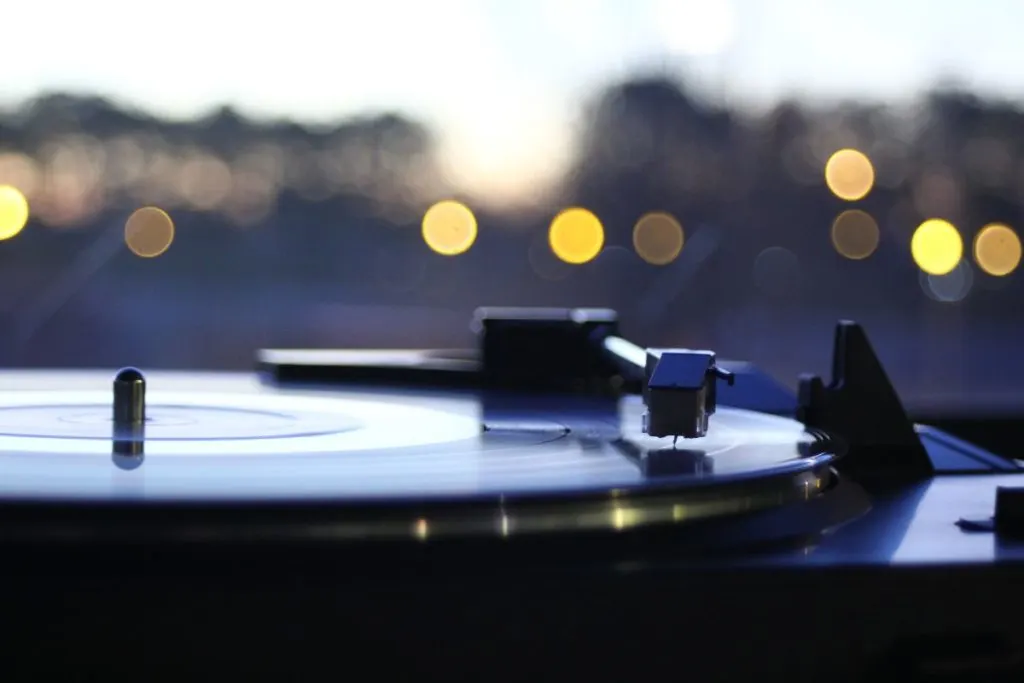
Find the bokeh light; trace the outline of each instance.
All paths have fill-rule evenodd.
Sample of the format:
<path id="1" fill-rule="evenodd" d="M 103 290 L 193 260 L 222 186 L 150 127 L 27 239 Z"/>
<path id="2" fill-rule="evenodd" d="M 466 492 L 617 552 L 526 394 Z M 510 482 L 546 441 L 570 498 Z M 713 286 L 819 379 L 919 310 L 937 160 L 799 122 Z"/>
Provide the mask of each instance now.
<path id="1" fill-rule="evenodd" d="M 605 239 L 603 226 L 597 216 L 584 208 L 574 207 L 563 211 L 554 218 L 549 229 L 549 245 L 557 257 L 563 261 L 573 264 L 583 264 L 595 258 L 601 250 Z"/>
<path id="2" fill-rule="evenodd" d="M 31 201 L 39 190 L 43 180 L 43 174 L 37 161 L 31 157 L 22 153 L 6 151 L 0 153 L 0 185 L 12 186 L 16 188 Z"/>
<path id="3" fill-rule="evenodd" d="M 880 232 L 877 223 L 871 215 L 861 210 L 848 210 L 841 213 L 834 221 L 831 230 L 831 238 L 834 247 L 839 254 L 851 260 L 861 260 L 870 256 L 878 248 Z"/>
<path id="4" fill-rule="evenodd" d="M 856 201 L 862 199 L 871 191 L 875 180 L 875 172 L 872 163 L 864 153 L 852 148 L 846 148 L 836 151 L 828 160 L 825 167 L 825 180 L 830 190 L 839 198 L 848 201 Z"/>
<path id="5" fill-rule="evenodd" d="M 29 204 L 24 194 L 14 187 L 9 185 L 1 185 L 0 190 L 0 240 L 10 239 L 20 233 L 27 223 L 29 216 Z"/>
<path id="6" fill-rule="evenodd" d="M 925 221 L 915 230 L 911 242 L 911 251 L 913 259 L 920 269 L 930 275 L 942 276 L 952 272 L 960 262 L 963 254 L 963 242 L 959 231 L 950 222 L 940 219 L 930 219 Z"/>
<path id="7" fill-rule="evenodd" d="M 144 207 L 134 212 L 129 218 L 125 227 L 125 242 L 129 249 L 138 256 L 146 258 L 156 257 L 164 253 L 170 246 L 174 239 L 175 229 L 172 219 L 165 211 L 156 207 Z"/>
<path id="8" fill-rule="evenodd" d="M 973 248 L 975 261 L 984 272 L 990 275 L 999 277 L 1008 275 L 1016 269 L 1021 261 L 1022 247 L 1020 239 L 1013 229 L 1003 224 L 989 224 L 981 229 L 975 239 Z"/>
<path id="9" fill-rule="evenodd" d="M 920 282 L 925 294 L 934 300 L 943 303 L 956 303 L 965 299 L 971 290 L 974 282 L 972 269 L 967 261 L 961 260 L 950 272 L 943 275 L 934 275 L 920 272 Z"/>
<path id="10" fill-rule="evenodd" d="M 645 261 L 653 265 L 667 265 L 678 257 L 683 247 L 684 239 L 684 232 L 679 222 L 672 216 L 663 212 L 656 212 L 646 214 L 640 218 L 634 227 L 633 234 L 633 243 L 636 253 Z"/>
<path id="11" fill-rule="evenodd" d="M 464 253 L 472 246 L 476 239 L 478 231 L 477 221 L 472 211 L 462 203 L 452 200 L 445 200 L 432 205 L 424 215 L 422 222 L 422 236 L 429 248 L 438 254 L 452 256 Z"/>
<path id="12" fill-rule="evenodd" d="M 775 246 L 764 249 L 756 258 L 753 265 L 753 274 L 755 285 L 769 295 L 781 297 L 792 295 L 799 290 L 801 283 L 801 271 L 798 256 L 792 251 L 782 246 Z"/>

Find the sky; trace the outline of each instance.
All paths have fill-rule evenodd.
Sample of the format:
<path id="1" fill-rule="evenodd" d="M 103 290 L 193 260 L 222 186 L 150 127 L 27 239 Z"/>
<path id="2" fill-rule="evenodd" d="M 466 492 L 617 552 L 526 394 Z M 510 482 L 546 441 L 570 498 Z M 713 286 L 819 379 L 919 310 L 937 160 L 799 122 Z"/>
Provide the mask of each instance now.
<path id="1" fill-rule="evenodd" d="M 1024 99 L 1023 1 L 1017 0 L 653 0 L 269 0 L 178 0 L 174 3 L 133 0 L 9 0 L 0 9 L 0 104 L 12 104 L 49 89 L 98 94 L 166 116 L 189 117 L 228 103 L 251 115 L 323 122 L 359 112 L 401 109 L 438 128 L 452 174 L 499 191 L 515 192 L 515 185 L 556 176 L 571 151 L 571 130 L 587 97 L 604 83 L 633 71 L 655 68 L 679 73 L 735 103 L 762 106 L 792 93 L 812 98 L 864 97 L 891 100 L 906 99 L 939 79 L 953 77 L 983 92 Z"/>

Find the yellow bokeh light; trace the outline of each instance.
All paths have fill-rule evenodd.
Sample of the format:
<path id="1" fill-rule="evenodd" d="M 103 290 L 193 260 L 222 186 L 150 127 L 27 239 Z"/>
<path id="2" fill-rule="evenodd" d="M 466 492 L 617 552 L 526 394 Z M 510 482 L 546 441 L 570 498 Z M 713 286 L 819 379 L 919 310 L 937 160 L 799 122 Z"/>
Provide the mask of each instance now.
<path id="1" fill-rule="evenodd" d="M 836 251 L 843 256 L 852 260 L 861 260 L 870 256 L 878 248 L 880 232 L 877 223 L 871 215 L 863 211 L 857 210 L 848 210 L 841 213 L 834 221 L 831 230 L 831 238 Z"/>
<path id="2" fill-rule="evenodd" d="M 464 253 L 472 246 L 476 239 L 478 231 L 477 221 L 472 211 L 462 203 L 452 200 L 445 200 L 432 205 L 424 215 L 422 222 L 422 236 L 429 248 L 439 254 L 452 256 Z"/>
<path id="3" fill-rule="evenodd" d="M 595 258 L 602 249 L 604 242 L 604 229 L 599 219 L 591 212 L 582 208 L 575 207 L 564 210 L 553 219 L 549 231 L 549 245 L 557 257 L 563 261 L 573 264 L 583 264 Z"/>
<path id="4" fill-rule="evenodd" d="M 999 224 L 991 224 L 982 228 L 976 237 L 974 243 L 974 258 L 979 267 L 985 272 L 993 276 L 1004 276 L 1013 272 L 1019 265 L 1022 255 L 1022 245 L 1020 239 L 1013 229 L 1005 225 Z"/>
<path id="5" fill-rule="evenodd" d="M 684 241 L 684 232 L 678 221 L 671 215 L 661 212 L 646 214 L 639 219 L 633 230 L 633 245 L 638 255 L 647 262 L 654 265 L 667 265 L 677 258 L 682 249 Z"/>
<path id="6" fill-rule="evenodd" d="M 830 190 L 839 198 L 848 201 L 856 201 L 864 198 L 872 189 L 875 179 L 875 173 L 872 163 L 864 153 L 854 149 L 847 148 L 836 151 L 828 160 L 825 167 L 825 180 Z"/>
<path id="7" fill-rule="evenodd" d="M 170 246 L 173 241 L 175 233 L 174 223 L 166 212 L 156 207 L 144 207 L 134 212 L 129 218 L 125 227 L 125 242 L 129 249 L 138 256 L 146 258 L 156 257 L 164 253 Z"/>
<path id="8" fill-rule="evenodd" d="M 941 276 L 951 272 L 958 266 L 963 254 L 963 242 L 959 231 L 950 222 L 940 219 L 928 219 L 915 230 L 911 242 L 911 251 L 913 259 L 920 269 L 930 275 Z"/>
<path id="9" fill-rule="evenodd" d="M 0 185 L 0 240 L 10 239 L 20 233 L 27 223 L 29 216 L 29 204 L 24 194 L 15 187 L 8 185 Z"/>

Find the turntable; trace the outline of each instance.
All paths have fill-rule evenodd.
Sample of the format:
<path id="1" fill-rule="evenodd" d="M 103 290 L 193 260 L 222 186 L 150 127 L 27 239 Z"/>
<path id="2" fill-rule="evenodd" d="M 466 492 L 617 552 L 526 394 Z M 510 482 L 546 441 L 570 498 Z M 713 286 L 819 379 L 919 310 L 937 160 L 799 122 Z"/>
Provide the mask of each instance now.
<path id="1" fill-rule="evenodd" d="M 308 677 L 355 665 L 380 675 L 515 680 L 541 675 L 616 680 L 674 672 L 699 680 L 775 675 L 801 679 L 859 680 L 885 674 L 916 680 L 1010 676 L 1019 681 L 1021 644 L 1022 508 L 1021 464 L 910 420 L 861 327 L 846 321 L 836 327 L 833 378 L 802 377 L 796 397 L 749 364 L 719 360 L 712 351 L 640 348 L 620 335 L 615 312 L 590 309 L 481 309 L 474 320 L 478 349 L 393 351 L 262 350 L 253 376 L 148 372 L 9 372 L 0 374 L 0 533 L 6 569 L 2 604 L 17 634 L 11 643 L 16 673 L 33 678 L 88 671 L 104 677 L 163 678 L 230 673 L 235 677 Z"/>

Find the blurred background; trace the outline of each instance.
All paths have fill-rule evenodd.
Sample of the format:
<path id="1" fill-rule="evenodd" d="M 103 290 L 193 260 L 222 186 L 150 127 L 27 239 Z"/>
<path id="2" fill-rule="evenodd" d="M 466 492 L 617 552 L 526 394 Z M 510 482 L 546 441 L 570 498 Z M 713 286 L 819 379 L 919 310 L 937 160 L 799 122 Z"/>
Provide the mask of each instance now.
<path id="1" fill-rule="evenodd" d="M 477 305 L 609 306 L 620 310 L 626 334 L 642 344 L 711 347 L 723 357 L 753 360 L 790 386 L 800 371 L 829 372 L 833 324 L 843 316 L 863 322 L 907 402 L 980 409 L 1024 403 L 1018 388 L 1024 378 L 1020 229 L 1024 229 L 1024 41 L 1024 4 L 1011 0 L 964 3 L 917 0 L 397 0 L 261 3 L 182 0 L 171 5 L 120 0 L 14 0 L 0 10 L 0 317 L 0 362 L 8 366 L 119 366 L 248 369 L 259 346 L 459 346 L 472 343 L 467 321 Z"/>

